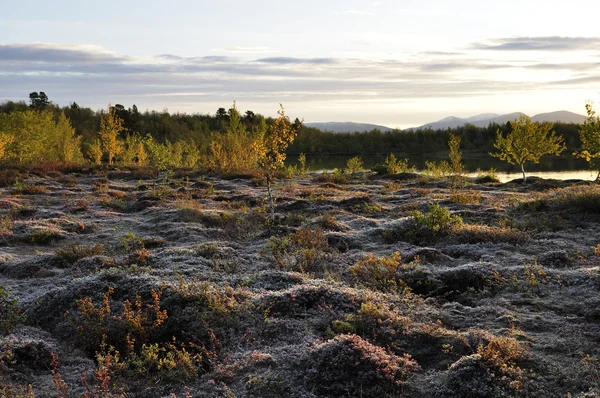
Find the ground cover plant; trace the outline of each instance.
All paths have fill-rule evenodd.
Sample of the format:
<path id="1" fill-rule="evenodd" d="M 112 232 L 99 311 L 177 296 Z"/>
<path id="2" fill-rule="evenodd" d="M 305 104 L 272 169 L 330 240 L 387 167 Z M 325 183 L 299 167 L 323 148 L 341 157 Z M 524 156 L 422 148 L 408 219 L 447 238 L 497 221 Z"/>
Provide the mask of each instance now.
<path id="1" fill-rule="evenodd" d="M 454 140 L 453 160 L 430 176 L 407 172 L 408 163 L 388 155 L 385 173 L 358 172 L 358 161 L 352 161 L 351 170 L 328 174 L 286 173 L 284 183 L 272 174 L 273 210 L 267 198 L 268 187 L 254 182 L 252 175 L 223 177 L 198 169 L 164 167 L 159 178 L 143 166 L 38 167 L 36 173 L 16 170 L 14 181 L 8 172 L 0 194 L 0 395 L 18 397 L 196 396 L 217 397 L 407 397 L 596 396 L 600 391 L 597 369 L 600 271 L 597 185 L 574 181 L 496 182 L 492 171 L 477 179 L 463 176 L 458 140 Z"/>

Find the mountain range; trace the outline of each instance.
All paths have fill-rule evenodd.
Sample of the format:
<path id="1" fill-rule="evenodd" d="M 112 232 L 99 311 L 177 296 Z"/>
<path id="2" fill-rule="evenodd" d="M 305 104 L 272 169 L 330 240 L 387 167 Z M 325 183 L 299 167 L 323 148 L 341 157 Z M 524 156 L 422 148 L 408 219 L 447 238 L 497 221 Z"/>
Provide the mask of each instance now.
<path id="1" fill-rule="evenodd" d="M 485 113 L 466 118 L 450 116 L 435 122 L 427 123 L 421 126 L 406 129 L 406 130 L 431 129 L 435 130 L 440 129 L 454 128 L 469 124 L 479 127 L 487 127 L 490 123 L 503 124 L 516 119 L 525 114 L 520 112 L 516 112 L 502 115 L 492 113 Z M 373 124 L 346 122 L 327 122 L 325 123 L 306 123 L 306 126 L 317 128 L 324 131 L 340 133 L 347 132 L 357 132 L 370 131 L 377 128 L 383 132 L 394 130 L 385 126 Z M 572 123 L 581 124 L 587 119 L 586 116 L 567 111 L 562 110 L 558 111 L 538 114 L 531 117 L 534 122 Z"/>

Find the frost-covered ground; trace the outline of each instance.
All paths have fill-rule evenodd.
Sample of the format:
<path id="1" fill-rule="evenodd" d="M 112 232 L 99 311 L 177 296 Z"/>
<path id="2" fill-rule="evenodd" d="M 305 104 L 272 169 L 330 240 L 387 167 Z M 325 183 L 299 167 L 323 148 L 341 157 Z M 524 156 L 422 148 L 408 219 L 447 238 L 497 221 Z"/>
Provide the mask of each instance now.
<path id="1" fill-rule="evenodd" d="M 61 396 L 55 382 L 62 378 L 70 396 L 166 396 L 309 397 L 332 396 L 483 397 L 508 396 L 554 397 L 593 396 L 600 382 L 600 278 L 600 223 L 600 190 L 585 183 L 533 179 L 524 186 L 517 181 L 504 184 L 466 182 L 455 192 L 448 181 L 432 181 L 413 174 L 384 178 L 360 175 L 341 185 L 320 176 L 305 176 L 278 183 L 275 221 L 267 221 L 265 190 L 250 179 L 225 179 L 195 174 L 175 176 L 157 186 L 147 175 L 133 171 L 113 171 L 106 174 L 32 176 L 16 185 L 0 188 L 0 283 L 17 301 L 25 317 L 0 342 L 0 380 L 5 396 L 19 396 L 20 388 L 31 384 L 36 397 Z M 414 210 L 427 215 L 432 202 L 447 208 L 464 222 L 439 231 L 414 224 Z M 109 379 L 95 376 L 94 369 L 107 370 Z M 58 356 L 58 365 L 51 365 L 51 352 Z"/>

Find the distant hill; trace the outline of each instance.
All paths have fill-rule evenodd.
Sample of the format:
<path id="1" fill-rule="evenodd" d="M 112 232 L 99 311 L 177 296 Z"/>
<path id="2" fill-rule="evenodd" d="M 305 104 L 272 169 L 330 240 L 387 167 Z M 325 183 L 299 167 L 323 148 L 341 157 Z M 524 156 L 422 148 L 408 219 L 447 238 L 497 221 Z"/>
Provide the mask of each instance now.
<path id="1" fill-rule="evenodd" d="M 421 126 L 407 129 L 408 130 L 427 129 L 429 128 L 434 130 L 460 127 L 466 124 L 471 124 L 478 127 L 487 127 L 490 123 L 503 124 L 516 119 L 525 114 L 520 112 L 508 113 L 510 114 L 501 115 L 489 113 L 466 118 L 462 118 L 451 116 L 438 121 L 425 124 Z M 539 114 L 532 117 L 532 121 L 558 123 L 556 122 L 581 124 L 586 120 L 586 116 L 563 110 L 559 111 Z"/>
<path id="2" fill-rule="evenodd" d="M 379 129 L 383 132 L 391 131 L 392 129 L 388 127 L 380 125 L 362 123 L 344 122 L 317 122 L 313 123 L 305 123 L 306 126 L 316 128 L 322 131 L 332 132 L 339 133 L 348 133 L 370 131 L 375 129 Z"/>
<path id="3" fill-rule="evenodd" d="M 550 122 L 557 123 L 555 122 L 571 123 L 582 124 L 587 118 L 586 116 L 574 113 L 567 111 L 562 110 L 548 113 L 544 113 L 533 116 L 532 119 L 533 121 L 544 122 Z"/>

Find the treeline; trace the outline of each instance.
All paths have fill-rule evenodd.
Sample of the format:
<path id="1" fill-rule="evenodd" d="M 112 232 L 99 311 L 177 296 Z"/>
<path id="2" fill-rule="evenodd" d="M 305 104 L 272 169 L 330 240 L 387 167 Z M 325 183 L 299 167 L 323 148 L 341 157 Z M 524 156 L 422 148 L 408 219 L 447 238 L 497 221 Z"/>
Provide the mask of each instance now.
<path id="1" fill-rule="evenodd" d="M 230 109 L 220 108 L 213 114 L 192 114 L 151 111 L 140 112 L 135 104 L 128 108 L 119 104 L 97 111 L 76 104 L 60 107 L 52 103 L 44 92 L 30 94 L 30 103 L 9 101 L 0 104 L 0 158 L 22 162 L 33 160 L 59 160 L 76 161 L 87 159 L 97 163 L 114 161 L 137 164 L 151 162 L 172 165 L 190 166 L 209 156 L 231 156 L 236 150 L 244 160 L 230 158 L 227 168 L 236 169 L 242 167 L 236 163 L 248 163 L 249 143 L 266 132 L 275 119 L 264 117 L 249 110 L 241 114 L 234 106 Z M 487 128 L 468 125 L 452 129 L 382 132 L 378 130 L 359 133 L 331 133 L 304 126 L 296 119 L 293 124 L 298 133 L 294 141 L 287 150 L 287 154 L 298 155 L 303 153 L 309 156 L 332 155 L 347 156 L 396 153 L 402 156 L 426 156 L 431 153 L 448 151 L 447 143 L 451 135 L 459 137 L 463 151 L 486 154 L 493 151 L 497 130 L 506 136 L 511 130 L 511 124 L 490 124 Z M 556 123 L 553 130 L 562 137 L 570 150 L 580 150 L 579 125 Z M 102 121 L 110 117 L 120 122 L 113 127 L 114 143 L 101 137 Z"/>
<path id="2" fill-rule="evenodd" d="M 0 161 L 22 163 L 49 162 L 55 161 L 70 162 L 90 161 L 95 164 L 150 165 L 160 168 L 183 167 L 202 167 L 223 173 L 250 173 L 263 167 L 273 150 L 267 148 L 273 137 L 286 131 L 293 131 L 292 139 L 297 133 L 300 122 L 291 123 L 281 107 L 278 118 L 267 118 L 247 110 L 243 115 L 234 106 L 228 110 L 220 107 L 214 115 L 188 114 L 170 114 L 166 112 L 140 112 L 135 105 L 128 109 L 118 104 L 99 111 L 81 107 L 74 103 L 66 107 L 60 107 L 51 103 L 45 93 L 30 93 L 30 103 L 8 101 L 0 105 Z"/>
<path id="3" fill-rule="evenodd" d="M 313 155 L 343 155 L 347 156 L 362 155 L 385 155 L 389 153 L 401 154 L 405 156 L 423 156 L 437 152 L 448 152 L 447 144 L 451 136 L 458 136 L 461 140 L 461 147 L 464 151 L 477 152 L 484 154 L 494 151 L 494 143 L 499 130 L 504 136 L 512 130 L 511 123 L 501 125 L 491 124 L 487 127 L 479 127 L 472 125 L 467 125 L 455 128 L 442 130 L 434 130 L 428 129 L 412 131 L 395 130 L 387 132 L 382 132 L 376 129 L 368 132 L 354 133 L 337 133 L 323 132 L 318 129 L 304 126 L 300 129 L 298 136 L 288 150 L 288 154 L 296 154 L 303 153 Z M 574 150 L 578 150 L 582 147 L 579 135 L 580 125 L 575 124 L 555 123 L 554 131 L 563 137 L 568 148 Z"/>
<path id="4" fill-rule="evenodd" d="M 140 112 L 135 104 L 128 108 L 120 104 L 116 104 L 110 107 L 123 122 L 123 127 L 119 134 L 120 138 L 124 139 L 128 133 L 136 132 L 143 136 L 150 136 L 158 142 L 164 144 L 191 139 L 200 147 L 205 147 L 209 144 L 212 133 L 224 133 L 229 125 L 231 111 L 224 108 L 218 109 L 214 115 L 194 113 L 195 114 L 175 113 L 171 114 L 166 110 L 161 112 L 155 111 Z M 8 101 L 0 104 L 0 115 L 4 115 L 31 110 L 51 112 L 56 120 L 62 112 L 68 118 L 77 135 L 82 137 L 82 148 L 85 154 L 96 137 L 100 127 L 102 117 L 107 113 L 106 109 L 95 111 L 87 107 L 82 107 L 74 102 L 68 106 L 61 107 L 50 102 L 44 93 L 30 93 L 30 104 L 23 101 Z M 249 131 L 263 121 L 269 123 L 273 122 L 273 118 L 266 118 L 251 111 L 246 111 L 241 117 L 242 122 Z M 38 100 L 40 94 L 42 94 L 42 100 Z"/>

